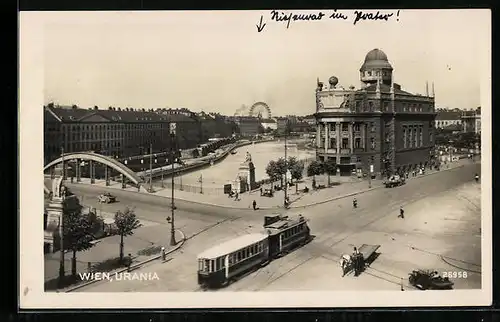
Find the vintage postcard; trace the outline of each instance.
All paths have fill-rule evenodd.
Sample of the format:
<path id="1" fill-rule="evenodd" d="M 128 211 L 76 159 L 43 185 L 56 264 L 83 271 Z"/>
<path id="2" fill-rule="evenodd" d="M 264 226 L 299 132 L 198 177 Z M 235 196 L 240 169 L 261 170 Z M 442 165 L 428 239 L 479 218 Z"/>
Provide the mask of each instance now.
<path id="1" fill-rule="evenodd" d="M 20 304 L 22 308 L 152 308 L 480 306 L 492 303 L 491 111 L 491 14 L 489 10 L 319 10 L 289 11 L 276 9 L 267 11 L 117 12 L 20 12 Z"/>

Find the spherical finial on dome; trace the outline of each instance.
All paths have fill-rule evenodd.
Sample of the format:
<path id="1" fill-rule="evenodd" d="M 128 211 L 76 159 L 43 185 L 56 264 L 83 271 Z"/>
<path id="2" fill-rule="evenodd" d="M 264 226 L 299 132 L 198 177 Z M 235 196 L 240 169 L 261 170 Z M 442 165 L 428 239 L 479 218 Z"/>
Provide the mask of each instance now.
<path id="1" fill-rule="evenodd" d="M 338 78 L 334 76 L 331 76 L 329 79 L 329 84 L 334 87 L 338 84 Z"/>

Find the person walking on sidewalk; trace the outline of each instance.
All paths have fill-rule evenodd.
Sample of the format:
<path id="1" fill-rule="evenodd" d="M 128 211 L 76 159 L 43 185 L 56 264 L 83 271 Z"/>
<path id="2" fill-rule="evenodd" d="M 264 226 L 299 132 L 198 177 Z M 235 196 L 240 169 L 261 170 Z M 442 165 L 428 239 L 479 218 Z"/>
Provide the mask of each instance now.
<path id="1" fill-rule="evenodd" d="M 252 204 L 254 212 L 257 208 L 257 204 L 255 200 L 253 200 Z"/>

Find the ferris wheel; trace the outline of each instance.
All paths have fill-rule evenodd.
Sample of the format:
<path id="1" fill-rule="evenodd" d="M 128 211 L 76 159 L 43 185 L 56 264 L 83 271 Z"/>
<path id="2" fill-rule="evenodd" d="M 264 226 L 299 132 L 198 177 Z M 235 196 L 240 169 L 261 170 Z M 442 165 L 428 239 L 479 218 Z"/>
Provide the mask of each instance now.
<path id="1" fill-rule="evenodd" d="M 272 116 L 271 110 L 269 106 L 264 102 L 256 102 L 250 107 L 249 112 L 249 116 L 257 117 L 267 119 L 271 118 Z"/>

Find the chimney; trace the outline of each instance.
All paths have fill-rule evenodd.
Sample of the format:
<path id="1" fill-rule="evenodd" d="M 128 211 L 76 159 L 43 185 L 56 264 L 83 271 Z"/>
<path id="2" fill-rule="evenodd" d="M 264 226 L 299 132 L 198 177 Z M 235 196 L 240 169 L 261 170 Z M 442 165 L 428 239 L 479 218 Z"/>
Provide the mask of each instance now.
<path id="1" fill-rule="evenodd" d="M 434 82 L 432 82 L 432 94 L 431 92 L 433 98 L 434 96 L 435 98 L 434 84 Z"/>
<path id="2" fill-rule="evenodd" d="M 426 81 L 426 96 L 429 97 L 429 94 L 428 81 Z"/>

